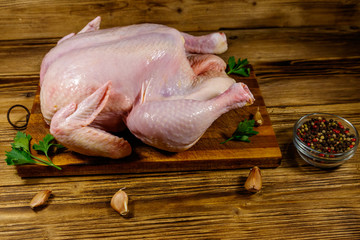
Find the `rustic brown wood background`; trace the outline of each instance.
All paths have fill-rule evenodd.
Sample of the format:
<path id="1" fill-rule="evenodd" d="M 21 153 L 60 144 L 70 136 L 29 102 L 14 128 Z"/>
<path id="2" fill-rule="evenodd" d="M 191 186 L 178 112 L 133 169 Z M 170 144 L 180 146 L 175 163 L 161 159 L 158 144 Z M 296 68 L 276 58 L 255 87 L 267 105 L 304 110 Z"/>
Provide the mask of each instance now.
<path id="1" fill-rule="evenodd" d="M 222 30 L 227 34 L 229 41 L 229 51 L 220 56 L 226 59 L 232 55 L 248 59 L 254 67 L 283 156 L 281 166 L 275 169 L 263 169 L 263 190 L 256 194 L 246 193 L 242 187 L 248 173 L 247 169 L 153 173 L 23 179 L 18 176 L 15 168 L 0 160 L 0 239 L 142 239 L 308 239 L 360 239 L 360 157 L 358 151 L 354 157 L 337 169 L 323 170 L 308 165 L 297 154 L 292 143 L 292 128 L 295 121 L 304 114 L 318 111 L 339 114 L 349 120 L 360 130 L 360 8 L 358 0 L 300 1 L 226 1 L 112 1 L 101 1 L 91 0 L 82 2 L 70 1 L 2 1 L 0 6 L 0 159 L 4 159 L 16 132 L 6 121 L 6 112 L 13 104 L 22 104 L 31 109 L 39 78 L 39 66 L 44 55 L 65 34 L 78 31 L 90 20 L 99 14 L 103 18 L 102 28 L 145 22 L 163 23 L 194 34 Z M 110 208 L 110 200 L 115 191 L 125 186 L 130 199 L 131 216 L 125 220 Z M 32 210 L 27 206 L 34 194 L 43 189 L 50 189 L 54 192 L 47 206 L 37 211 Z M 24 113 L 19 111 L 11 117 L 21 122 L 24 118 Z"/>

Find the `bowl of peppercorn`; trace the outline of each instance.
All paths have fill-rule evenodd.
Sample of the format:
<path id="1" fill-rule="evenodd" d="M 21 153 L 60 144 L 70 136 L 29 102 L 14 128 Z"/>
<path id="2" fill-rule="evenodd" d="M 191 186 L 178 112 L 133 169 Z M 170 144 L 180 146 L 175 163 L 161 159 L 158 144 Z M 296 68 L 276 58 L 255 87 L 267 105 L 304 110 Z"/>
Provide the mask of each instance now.
<path id="1" fill-rule="evenodd" d="M 342 164 L 354 155 L 359 144 L 359 134 L 355 127 L 347 120 L 337 115 L 325 113 L 313 113 L 301 117 L 295 124 L 293 130 L 293 141 L 299 155 L 308 163 L 317 167 L 324 168 L 333 168 Z"/>

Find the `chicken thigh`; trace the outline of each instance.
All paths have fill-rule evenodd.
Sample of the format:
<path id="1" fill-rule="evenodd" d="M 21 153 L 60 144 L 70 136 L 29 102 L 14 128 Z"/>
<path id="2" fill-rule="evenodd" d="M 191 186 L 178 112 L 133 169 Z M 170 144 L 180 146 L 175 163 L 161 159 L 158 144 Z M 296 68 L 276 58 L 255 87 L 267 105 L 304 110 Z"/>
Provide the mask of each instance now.
<path id="1" fill-rule="evenodd" d="M 185 150 L 193 146 L 216 119 L 229 110 L 251 104 L 255 99 L 245 84 L 236 82 L 225 73 L 226 63 L 214 54 L 220 54 L 227 50 L 226 36 L 222 33 L 214 33 L 203 36 L 193 36 L 163 25 L 151 24 L 143 24 L 100 30 L 100 16 L 86 25 L 78 34 L 73 33 L 66 36 L 43 58 L 40 74 L 40 91 L 41 110 L 45 120 L 50 126 L 50 132 L 58 141 L 71 150 L 87 155 L 114 158 L 121 158 L 131 154 L 131 146 L 126 140 L 113 134 L 127 128 L 138 138 L 147 144 L 160 149 L 176 152 Z"/>

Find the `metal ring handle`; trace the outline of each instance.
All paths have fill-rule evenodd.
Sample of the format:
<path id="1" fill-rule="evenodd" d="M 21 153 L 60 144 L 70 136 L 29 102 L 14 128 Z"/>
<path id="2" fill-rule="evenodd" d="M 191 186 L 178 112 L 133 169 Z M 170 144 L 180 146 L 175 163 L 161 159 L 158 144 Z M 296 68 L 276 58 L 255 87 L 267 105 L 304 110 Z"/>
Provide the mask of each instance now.
<path id="1" fill-rule="evenodd" d="M 30 111 L 25 106 L 18 104 L 16 104 L 9 108 L 8 112 L 7 113 L 7 119 L 10 125 L 14 127 L 14 128 L 19 130 L 21 129 L 25 129 L 27 126 L 29 121 L 30 115 Z M 19 107 L 25 109 L 27 113 L 26 118 L 26 123 L 23 125 L 19 126 L 15 124 L 12 122 L 11 122 L 10 118 L 10 114 L 13 109 L 17 107 Z"/>

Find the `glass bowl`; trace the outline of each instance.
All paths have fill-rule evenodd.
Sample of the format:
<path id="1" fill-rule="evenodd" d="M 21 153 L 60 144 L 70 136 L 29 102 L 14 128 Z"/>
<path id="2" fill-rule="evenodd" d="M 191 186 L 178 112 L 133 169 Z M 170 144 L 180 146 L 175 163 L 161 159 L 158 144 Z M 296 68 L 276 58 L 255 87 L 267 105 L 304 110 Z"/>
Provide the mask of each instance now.
<path id="1" fill-rule="evenodd" d="M 355 153 L 359 144 L 359 135 L 356 129 L 348 120 L 336 115 L 325 113 L 313 113 L 301 117 L 295 124 L 293 128 L 293 142 L 300 156 L 308 163 L 314 166 L 322 168 L 333 168 L 339 166 L 352 157 Z"/>

